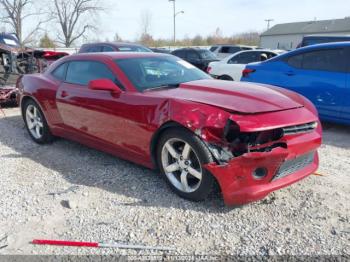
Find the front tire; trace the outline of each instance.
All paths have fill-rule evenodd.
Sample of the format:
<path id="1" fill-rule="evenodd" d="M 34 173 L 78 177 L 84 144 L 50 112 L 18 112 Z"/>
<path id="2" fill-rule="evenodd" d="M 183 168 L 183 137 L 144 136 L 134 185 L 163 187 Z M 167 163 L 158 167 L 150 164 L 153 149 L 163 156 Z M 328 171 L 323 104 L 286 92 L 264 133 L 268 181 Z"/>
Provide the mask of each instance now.
<path id="1" fill-rule="evenodd" d="M 160 138 L 157 149 L 157 162 L 161 172 L 171 189 L 181 197 L 194 201 L 203 201 L 212 192 L 215 182 L 214 178 L 203 166 L 214 161 L 212 156 L 205 144 L 201 141 L 199 137 L 183 128 L 168 129 Z"/>
<path id="2" fill-rule="evenodd" d="M 37 103 L 32 100 L 28 100 L 24 102 L 22 113 L 26 127 L 26 128 L 30 136 L 33 140 L 34 141 L 39 144 L 44 144 L 49 143 L 53 141 L 53 136 L 51 133 L 45 117 Z"/>

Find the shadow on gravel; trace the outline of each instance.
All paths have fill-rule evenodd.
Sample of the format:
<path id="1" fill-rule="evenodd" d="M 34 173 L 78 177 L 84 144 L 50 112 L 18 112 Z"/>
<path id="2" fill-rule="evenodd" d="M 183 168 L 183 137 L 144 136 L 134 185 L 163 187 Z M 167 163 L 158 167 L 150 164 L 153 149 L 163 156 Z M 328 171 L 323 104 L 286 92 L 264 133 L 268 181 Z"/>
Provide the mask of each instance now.
<path id="1" fill-rule="evenodd" d="M 341 125 L 337 124 L 323 122 L 322 124 L 323 130 L 323 144 L 324 144 L 341 148 L 346 149 L 350 149 L 350 126 Z"/>
<path id="2" fill-rule="evenodd" d="M 25 129 L 21 116 L 11 116 L 13 117 L 0 118 L 0 143 L 13 149 L 17 153 L 4 155 L 0 156 L 0 158 L 18 158 L 29 159 L 55 172 L 59 172 L 68 182 L 74 185 L 79 185 L 91 187 L 97 187 L 115 194 L 121 195 L 131 198 L 124 202 L 112 200 L 110 205 L 133 206 L 144 206 L 172 208 L 187 210 L 189 209 L 204 213 L 224 213 L 232 211 L 234 208 L 225 206 L 219 192 L 215 193 L 209 197 L 206 201 L 195 203 L 180 198 L 172 192 L 158 173 L 148 169 L 95 150 L 73 142 L 62 139 L 57 139 L 52 145 L 38 145 L 31 140 Z M 47 188 L 47 195 L 58 189 Z"/>

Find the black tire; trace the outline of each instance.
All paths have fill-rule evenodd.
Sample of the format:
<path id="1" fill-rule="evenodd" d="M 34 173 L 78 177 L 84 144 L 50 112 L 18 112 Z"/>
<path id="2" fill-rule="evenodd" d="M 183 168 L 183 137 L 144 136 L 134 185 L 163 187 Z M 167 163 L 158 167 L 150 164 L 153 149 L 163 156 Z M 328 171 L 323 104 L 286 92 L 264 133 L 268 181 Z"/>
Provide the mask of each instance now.
<path id="1" fill-rule="evenodd" d="M 170 128 L 172 129 L 165 130 L 158 142 L 156 154 L 157 154 L 157 163 L 162 175 L 166 180 L 167 183 L 173 191 L 181 197 L 193 201 L 204 201 L 213 190 L 215 185 L 215 179 L 208 171 L 203 168 L 203 165 L 214 162 L 212 155 L 206 146 L 201 140 L 198 136 L 184 128 Z M 194 151 L 199 160 L 201 166 L 202 172 L 202 178 L 199 184 L 199 187 L 195 191 L 190 193 L 184 192 L 175 187 L 169 179 L 164 170 L 162 162 L 162 150 L 166 142 L 174 138 L 182 140 L 190 145 L 192 150 Z"/>
<path id="2" fill-rule="evenodd" d="M 45 144 L 50 143 L 54 140 L 54 136 L 51 133 L 48 125 L 44 115 L 37 103 L 33 100 L 29 99 L 24 102 L 22 109 L 22 113 L 23 119 L 25 123 L 26 128 L 30 136 L 33 141 L 39 144 Z M 29 126 L 28 125 L 26 114 L 28 107 L 32 107 L 36 108 L 38 116 L 41 120 L 43 125 L 41 135 L 40 137 L 35 137 L 30 130 Z"/>
<path id="3" fill-rule="evenodd" d="M 220 76 L 219 79 L 222 80 L 233 81 L 235 80 L 231 77 L 227 75 L 222 75 L 224 76 Z"/>

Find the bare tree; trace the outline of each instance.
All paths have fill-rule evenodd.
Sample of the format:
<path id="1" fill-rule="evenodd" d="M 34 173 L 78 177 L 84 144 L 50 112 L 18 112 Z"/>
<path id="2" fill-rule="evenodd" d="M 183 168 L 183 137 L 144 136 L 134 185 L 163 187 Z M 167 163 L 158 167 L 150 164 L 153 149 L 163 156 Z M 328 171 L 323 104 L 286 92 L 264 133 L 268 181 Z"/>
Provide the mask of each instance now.
<path id="1" fill-rule="evenodd" d="M 62 44 L 66 47 L 70 47 L 74 42 L 80 38 L 85 36 L 89 29 L 93 29 L 96 27 L 91 23 L 87 22 L 87 20 L 91 21 L 91 16 L 92 16 L 103 10 L 103 8 L 99 7 L 100 1 L 98 0 L 54 0 L 53 13 L 52 11 L 53 18 L 60 26 L 61 33 L 58 37 L 58 42 Z"/>
<path id="2" fill-rule="evenodd" d="M 141 13 L 140 19 L 141 35 L 150 35 L 152 20 L 152 13 L 148 10 L 143 10 Z"/>
<path id="3" fill-rule="evenodd" d="M 41 9 L 39 9 L 34 5 L 32 0 L 0 0 L 0 21 L 4 23 L 9 25 L 11 29 L 16 34 L 21 45 L 29 44 L 33 39 L 34 35 L 40 30 L 43 23 L 48 22 L 40 19 L 44 13 Z M 34 16 L 36 17 L 36 21 L 35 26 L 31 28 L 25 37 L 23 37 L 23 26 L 28 18 L 32 17 Z"/>
<path id="4" fill-rule="evenodd" d="M 153 38 L 151 34 L 151 33 L 152 13 L 148 10 L 144 10 L 141 12 L 140 21 L 141 35 L 139 40 L 142 44 L 149 45 L 153 42 Z"/>

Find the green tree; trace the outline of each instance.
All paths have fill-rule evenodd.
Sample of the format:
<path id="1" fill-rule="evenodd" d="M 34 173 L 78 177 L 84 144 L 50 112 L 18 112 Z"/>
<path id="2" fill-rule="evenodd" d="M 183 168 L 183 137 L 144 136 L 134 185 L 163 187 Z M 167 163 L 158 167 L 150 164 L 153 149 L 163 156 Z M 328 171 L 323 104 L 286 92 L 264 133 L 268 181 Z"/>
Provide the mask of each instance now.
<path id="1" fill-rule="evenodd" d="M 56 46 L 56 45 L 53 40 L 49 37 L 47 33 L 45 33 L 45 34 L 40 40 L 39 47 L 46 48 L 55 48 Z"/>

